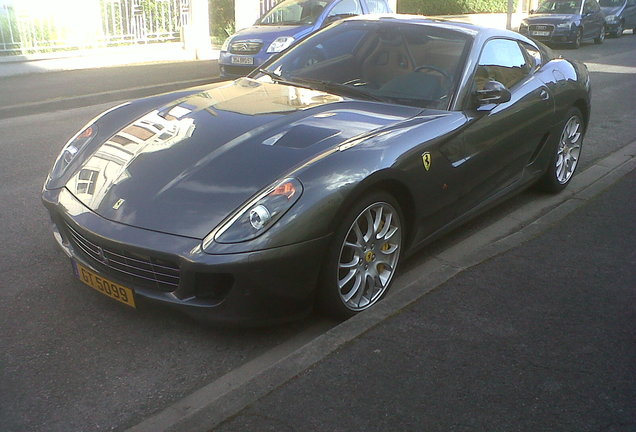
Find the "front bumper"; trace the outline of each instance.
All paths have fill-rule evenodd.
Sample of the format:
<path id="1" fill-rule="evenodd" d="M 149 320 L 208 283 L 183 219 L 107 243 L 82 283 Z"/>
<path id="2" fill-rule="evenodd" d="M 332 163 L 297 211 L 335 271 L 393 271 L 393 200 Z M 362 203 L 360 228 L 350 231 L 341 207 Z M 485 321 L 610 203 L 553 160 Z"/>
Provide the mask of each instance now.
<path id="1" fill-rule="evenodd" d="M 329 235 L 313 240 L 277 248 L 246 253 L 218 255 L 207 254 L 202 249 L 200 239 L 187 238 L 133 227 L 107 220 L 87 209 L 67 189 L 49 190 L 43 190 L 43 202 L 50 214 L 55 238 L 62 249 L 68 256 L 101 275 L 134 291 L 137 300 L 157 302 L 176 308 L 199 320 L 228 324 L 258 325 L 291 320 L 305 315 L 311 311 L 320 268 L 316 258 L 323 256 L 330 239 Z M 76 237 L 79 233 L 85 240 L 106 250 L 148 261 L 151 267 L 156 264 L 177 268 L 178 281 L 172 289 L 111 267 L 87 253 Z"/>
<path id="2" fill-rule="evenodd" d="M 620 21 L 616 21 L 612 22 L 611 23 L 606 21 L 605 26 L 606 33 L 607 33 L 611 34 L 616 33 L 620 26 Z"/>
<path id="3" fill-rule="evenodd" d="M 526 28 L 526 29 L 520 31 L 520 33 L 528 37 L 540 42 L 548 44 L 573 44 L 576 42 L 577 32 L 569 28 L 567 29 L 560 29 L 555 27 L 553 30 L 549 31 L 549 35 L 541 35 L 541 36 L 534 34 Z"/>
<path id="4" fill-rule="evenodd" d="M 259 67 L 271 57 L 271 54 L 264 55 L 260 53 L 249 55 L 242 55 L 232 54 L 228 52 L 221 52 L 219 56 L 219 66 L 221 77 L 226 78 L 237 78 L 248 74 L 255 69 Z M 250 65 L 234 63 L 233 58 L 239 59 L 242 61 L 252 61 Z"/>

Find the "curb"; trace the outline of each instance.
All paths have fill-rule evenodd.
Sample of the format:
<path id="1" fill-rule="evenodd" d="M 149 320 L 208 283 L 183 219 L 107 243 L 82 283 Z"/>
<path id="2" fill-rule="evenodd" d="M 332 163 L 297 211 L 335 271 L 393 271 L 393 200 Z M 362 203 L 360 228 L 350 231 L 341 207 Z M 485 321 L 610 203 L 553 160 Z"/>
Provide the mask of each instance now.
<path id="1" fill-rule="evenodd" d="M 557 195 L 547 196 L 524 205 L 464 240 L 428 258 L 425 263 L 399 275 L 390 295 L 372 308 L 334 327 L 297 349 L 292 348 L 274 360 L 275 355 L 268 353 L 234 370 L 127 430 L 127 432 L 149 432 L 208 431 L 249 405 L 292 379 L 317 363 L 341 347 L 375 327 L 426 295 L 462 271 L 509 250 L 538 235 L 581 206 L 636 168 L 636 140 L 599 161 L 574 177 L 566 190 Z"/>

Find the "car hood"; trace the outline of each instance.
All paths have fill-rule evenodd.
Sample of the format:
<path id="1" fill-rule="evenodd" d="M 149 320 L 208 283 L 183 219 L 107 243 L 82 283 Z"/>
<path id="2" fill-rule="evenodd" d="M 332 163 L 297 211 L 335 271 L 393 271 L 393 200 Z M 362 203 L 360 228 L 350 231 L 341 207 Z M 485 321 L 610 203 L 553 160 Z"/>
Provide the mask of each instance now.
<path id="1" fill-rule="evenodd" d="M 225 218 L 262 189 L 319 154 L 346 141 L 400 122 L 421 113 L 420 108 L 349 99 L 323 92 L 280 84 L 258 82 L 246 77 L 233 82 L 196 93 L 155 109 L 129 123 L 101 144 L 81 165 L 66 184 L 66 188 L 85 205 L 106 219 L 146 229 L 194 238 L 203 238 Z"/>
<path id="2" fill-rule="evenodd" d="M 620 13 L 622 9 L 622 6 L 618 6 L 620 7 L 601 7 L 601 9 L 605 16 L 615 15 Z"/>
<path id="3" fill-rule="evenodd" d="M 264 45 L 273 42 L 276 38 L 290 36 L 299 39 L 311 31 L 313 27 L 310 25 L 287 25 L 283 26 L 273 25 L 255 25 L 255 26 L 243 29 L 239 31 L 232 36 L 232 42 L 244 40 L 259 40 L 263 41 Z"/>
<path id="4" fill-rule="evenodd" d="M 579 18 L 579 15 L 571 14 L 537 14 L 525 19 L 527 23 L 532 25 L 543 24 L 555 24 L 566 22 L 570 22 L 575 20 Z"/>

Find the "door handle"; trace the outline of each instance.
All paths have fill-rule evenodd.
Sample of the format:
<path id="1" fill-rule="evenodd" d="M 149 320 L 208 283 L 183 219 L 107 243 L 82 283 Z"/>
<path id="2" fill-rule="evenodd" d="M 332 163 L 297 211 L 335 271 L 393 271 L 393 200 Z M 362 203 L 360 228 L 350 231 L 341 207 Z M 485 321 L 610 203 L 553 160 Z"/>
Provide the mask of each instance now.
<path id="1" fill-rule="evenodd" d="M 550 97 L 549 93 L 544 89 L 541 89 L 539 95 L 542 101 L 543 100 L 548 100 Z"/>

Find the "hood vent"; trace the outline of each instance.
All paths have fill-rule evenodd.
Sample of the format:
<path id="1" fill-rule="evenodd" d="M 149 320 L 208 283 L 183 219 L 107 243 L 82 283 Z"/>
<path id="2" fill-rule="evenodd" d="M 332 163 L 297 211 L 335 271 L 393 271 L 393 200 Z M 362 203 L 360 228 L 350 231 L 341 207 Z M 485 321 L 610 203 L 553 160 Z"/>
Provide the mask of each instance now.
<path id="1" fill-rule="evenodd" d="M 308 147 L 329 138 L 340 134 L 341 130 L 324 128 L 307 125 L 297 125 L 285 132 L 277 134 L 263 141 L 264 145 L 274 146 L 273 145 L 299 149 Z"/>

